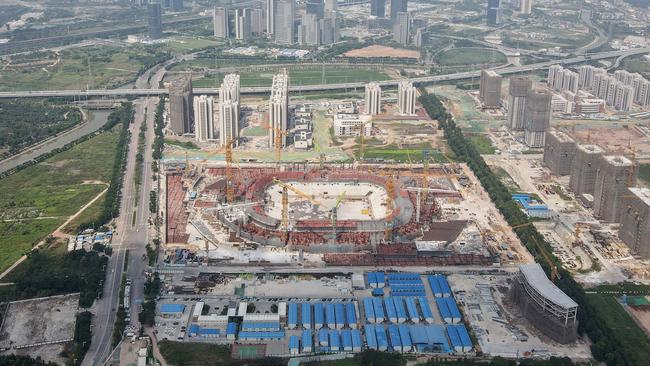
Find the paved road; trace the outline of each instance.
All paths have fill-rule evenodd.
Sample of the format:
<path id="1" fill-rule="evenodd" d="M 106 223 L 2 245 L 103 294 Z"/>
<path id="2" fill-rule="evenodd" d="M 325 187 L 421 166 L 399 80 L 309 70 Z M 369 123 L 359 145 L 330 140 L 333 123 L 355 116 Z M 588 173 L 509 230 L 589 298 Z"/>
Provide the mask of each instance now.
<path id="1" fill-rule="evenodd" d="M 92 90 L 62 90 L 6 92 L 0 93 L 0 98 L 60 97 L 83 96 L 87 97 L 102 96 L 159 96 L 168 94 L 167 89 L 143 88 L 130 89 Z M 619 51 L 609 51 L 577 56 L 544 62 L 525 65 L 500 68 L 499 73 L 503 75 L 514 74 L 545 69 L 556 64 L 567 65 L 581 63 L 587 61 L 650 53 L 650 48 L 639 48 L 630 50 Z M 407 79 L 413 82 L 422 84 L 475 78 L 480 76 L 480 71 L 470 71 L 441 75 L 418 77 Z M 361 88 L 365 87 L 365 82 L 355 82 L 351 83 L 325 84 L 295 86 L 290 86 L 290 91 L 299 92 L 333 90 Z M 266 87 L 241 87 L 241 94 L 258 94 L 270 92 L 270 86 Z M 194 93 L 211 95 L 218 94 L 218 88 L 194 88 Z M 378 82 L 381 86 L 395 86 L 402 80 L 387 80 Z"/>

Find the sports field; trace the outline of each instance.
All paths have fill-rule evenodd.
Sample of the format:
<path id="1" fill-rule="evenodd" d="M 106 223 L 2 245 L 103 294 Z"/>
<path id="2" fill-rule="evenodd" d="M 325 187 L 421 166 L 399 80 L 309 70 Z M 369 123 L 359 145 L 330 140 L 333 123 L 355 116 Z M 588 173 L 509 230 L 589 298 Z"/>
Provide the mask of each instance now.
<path id="1" fill-rule="evenodd" d="M 484 48 L 454 48 L 442 52 L 436 55 L 435 58 L 437 63 L 444 66 L 458 66 L 469 65 L 490 64 L 499 65 L 504 64 L 507 60 L 504 54 L 496 50 Z"/>

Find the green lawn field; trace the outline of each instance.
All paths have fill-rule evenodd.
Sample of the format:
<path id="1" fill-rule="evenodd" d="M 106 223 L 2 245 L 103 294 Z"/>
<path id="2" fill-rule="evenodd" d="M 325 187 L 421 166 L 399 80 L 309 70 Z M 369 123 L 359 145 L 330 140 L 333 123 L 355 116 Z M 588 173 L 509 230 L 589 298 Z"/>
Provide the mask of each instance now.
<path id="1" fill-rule="evenodd" d="M 496 65 L 503 64 L 507 61 L 505 55 L 498 51 L 484 48 L 454 48 L 442 52 L 436 55 L 436 60 L 440 65 L 447 66 L 455 66 L 470 65 L 494 63 Z"/>

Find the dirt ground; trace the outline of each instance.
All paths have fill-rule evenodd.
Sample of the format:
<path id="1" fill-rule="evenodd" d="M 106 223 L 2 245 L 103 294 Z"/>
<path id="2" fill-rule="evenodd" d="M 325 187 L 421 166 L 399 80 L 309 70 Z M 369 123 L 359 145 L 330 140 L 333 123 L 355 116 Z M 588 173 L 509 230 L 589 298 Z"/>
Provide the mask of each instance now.
<path id="1" fill-rule="evenodd" d="M 349 51 L 343 54 L 347 57 L 391 57 L 410 58 L 419 59 L 420 55 L 418 51 L 403 49 L 399 49 L 391 47 L 378 45 L 372 45 L 363 48 Z"/>
<path id="2" fill-rule="evenodd" d="M 650 334 L 650 311 L 645 311 L 632 307 L 628 307 L 629 311 L 633 316 L 637 322 L 647 334 Z"/>

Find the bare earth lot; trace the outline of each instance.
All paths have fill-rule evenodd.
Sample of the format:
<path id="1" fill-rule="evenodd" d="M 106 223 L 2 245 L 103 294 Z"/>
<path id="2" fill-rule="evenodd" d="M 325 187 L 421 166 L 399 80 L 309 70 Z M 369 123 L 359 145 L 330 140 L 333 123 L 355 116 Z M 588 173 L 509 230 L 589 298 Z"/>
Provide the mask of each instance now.
<path id="1" fill-rule="evenodd" d="M 408 58 L 412 58 L 417 59 L 421 56 L 418 51 L 403 49 L 399 49 L 386 46 L 378 45 L 372 45 L 363 48 L 349 51 L 343 54 L 347 57 L 389 57 Z"/>

